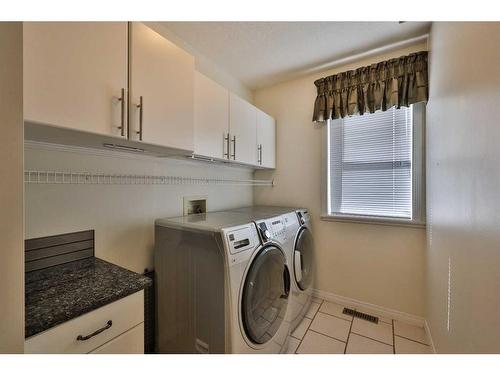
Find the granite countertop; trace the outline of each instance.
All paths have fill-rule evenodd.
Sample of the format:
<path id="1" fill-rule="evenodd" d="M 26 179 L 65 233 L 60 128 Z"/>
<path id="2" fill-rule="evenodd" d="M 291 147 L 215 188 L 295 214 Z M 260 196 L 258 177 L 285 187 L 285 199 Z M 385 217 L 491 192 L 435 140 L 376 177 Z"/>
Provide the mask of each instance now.
<path id="1" fill-rule="evenodd" d="M 151 279 L 97 258 L 93 257 L 30 272 L 25 274 L 25 338 L 29 337 L 122 298 L 141 290 L 151 285 Z"/>

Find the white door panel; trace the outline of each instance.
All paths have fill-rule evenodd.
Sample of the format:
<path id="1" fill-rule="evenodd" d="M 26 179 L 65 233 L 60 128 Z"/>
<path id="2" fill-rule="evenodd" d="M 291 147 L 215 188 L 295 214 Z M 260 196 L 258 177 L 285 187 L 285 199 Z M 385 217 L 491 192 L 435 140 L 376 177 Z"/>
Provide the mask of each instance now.
<path id="1" fill-rule="evenodd" d="M 257 108 L 236 95 L 231 93 L 230 98 L 230 159 L 240 162 L 250 164 L 257 164 L 257 150 L 256 152 L 257 142 L 256 128 L 257 120 Z"/>
<path id="2" fill-rule="evenodd" d="M 25 22 L 23 26 L 24 36 L 24 120 L 81 130 L 101 134 L 127 137 L 125 124 L 123 134 L 120 128 L 122 115 L 120 98 L 122 89 L 127 88 L 127 22 Z M 125 111 L 122 118 L 127 119 Z"/>
<path id="3" fill-rule="evenodd" d="M 195 88 L 194 151 L 195 154 L 205 156 L 219 158 L 228 158 L 227 143 L 224 138 L 228 136 L 229 128 L 229 91 L 215 82 L 198 72 L 195 72 Z"/>
<path id="4" fill-rule="evenodd" d="M 276 142 L 276 120 L 261 110 L 257 110 L 257 140 L 259 156 L 258 157 L 259 165 L 269 168 L 275 168 Z"/>
<path id="5" fill-rule="evenodd" d="M 153 30 L 141 23 L 134 22 L 131 29 L 130 96 L 130 118 L 131 140 L 141 140 L 148 143 L 186 150 L 193 150 L 194 104 L 194 58 Z M 142 98 L 142 138 L 139 133 L 141 129 L 140 122 L 141 110 L 138 106 Z"/>

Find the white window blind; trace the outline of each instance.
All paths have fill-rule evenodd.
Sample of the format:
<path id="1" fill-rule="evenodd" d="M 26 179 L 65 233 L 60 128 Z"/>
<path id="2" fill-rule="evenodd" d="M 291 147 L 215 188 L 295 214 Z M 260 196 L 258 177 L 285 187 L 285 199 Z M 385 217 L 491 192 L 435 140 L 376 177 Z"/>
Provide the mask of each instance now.
<path id="1" fill-rule="evenodd" d="M 362 216 L 404 219 L 412 219 L 413 213 L 413 113 L 412 108 L 404 107 L 398 109 L 394 107 L 388 110 L 349 117 L 339 120 L 330 121 L 328 139 L 328 214 L 335 216 Z"/>

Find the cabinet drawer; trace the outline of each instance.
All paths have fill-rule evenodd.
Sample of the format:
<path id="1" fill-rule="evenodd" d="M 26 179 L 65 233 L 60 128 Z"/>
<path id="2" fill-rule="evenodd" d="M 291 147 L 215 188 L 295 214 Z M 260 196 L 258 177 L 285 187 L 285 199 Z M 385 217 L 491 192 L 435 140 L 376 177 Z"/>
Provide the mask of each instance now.
<path id="1" fill-rule="evenodd" d="M 92 352 L 90 354 L 144 354 L 144 323 L 142 323 L 137 326 L 120 335 L 109 342 L 101 346 Z"/>
<path id="2" fill-rule="evenodd" d="M 138 325 L 144 321 L 144 292 L 140 291 L 124 298 L 64 323 L 32 337 L 25 341 L 25 353 L 88 353 L 134 327 Z M 112 325 L 98 334 L 86 340 L 76 340 L 79 335 L 86 336 L 106 326 L 111 319 Z"/>

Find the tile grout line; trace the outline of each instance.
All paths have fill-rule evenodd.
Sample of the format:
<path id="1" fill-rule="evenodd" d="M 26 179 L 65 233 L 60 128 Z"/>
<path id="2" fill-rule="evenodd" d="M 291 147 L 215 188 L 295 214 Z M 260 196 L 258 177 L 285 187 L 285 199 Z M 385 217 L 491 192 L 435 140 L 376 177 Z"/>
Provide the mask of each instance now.
<path id="1" fill-rule="evenodd" d="M 409 338 L 404 336 L 394 334 L 394 336 L 408 340 L 422 345 L 429 346 L 430 348 L 430 345 L 428 344 L 423 343 L 414 339 Z"/>
<path id="2" fill-rule="evenodd" d="M 323 300 L 315 314 L 313 319 L 313 321 L 320 312 L 323 314 L 334 317 L 338 319 L 344 320 L 347 321 L 347 319 L 344 319 L 337 316 L 326 313 L 327 312 L 320 311 L 321 307 L 325 301 L 324 298 Z M 308 328 L 308 330 L 322 335 L 335 340 L 342 342 L 344 342 L 344 341 L 341 340 L 323 333 L 316 331 L 312 329 Z M 349 332 L 346 342 L 345 342 L 344 355 L 346 350 L 347 346 L 347 343 L 349 339 L 350 331 Z M 351 323 L 350 328 L 351 330 L 352 325 L 353 317 L 351 317 Z M 312 321 L 311 324 L 312 326 Z"/>
<path id="3" fill-rule="evenodd" d="M 373 338 L 368 336 L 366 336 L 356 332 L 352 332 L 350 333 L 367 339 L 389 346 L 393 347 L 393 345 L 387 343 Z"/>
<path id="4" fill-rule="evenodd" d="M 317 334 L 321 335 L 333 340 L 338 341 L 342 343 L 347 344 L 347 342 L 344 342 L 344 341 L 334 337 L 321 332 L 317 331 L 313 329 L 308 330 Z"/>
<path id="5" fill-rule="evenodd" d="M 393 347 L 393 354 L 396 354 L 395 347 L 395 341 L 394 324 L 394 319 L 391 319 L 392 331 Z"/>
<path id="6" fill-rule="evenodd" d="M 299 340 L 299 344 L 296 349 L 294 353 L 294 354 L 298 354 L 297 351 L 301 345 L 304 338 L 309 330 L 310 327 L 313 321 L 320 309 L 324 301 L 323 299 L 321 303 L 320 303 L 318 308 L 316 312 L 311 320 L 311 322 L 307 328 L 302 338 L 302 339 Z M 313 303 L 311 299 L 311 304 Z"/>
<path id="7" fill-rule="evenodd" d="M 290 336 L 293 337 L 301 341 L 303 340 L 303 338 L 309 329 L 309 328 L 312 323 L 312 319 L 308 318 L 304 316 L 304 318 L 302 319 L 305 319 L 311 320 L 311 321 L 305 330 L 305 332 L 301 339 L 300 339 L 297 337 L 293 336 L 293 334 Z M 299 326 L 302 322 L 303 320 L 299 324 Z M 297 325 L 296 330 L 298 327 Z"/>
<path id="8" fill-rule="evenodd" d="M 347 339 L 344 350 L 344 354 L 346 354 L 348 344 L 351 334 L 353 324 L 354 320 L 354 316 L 353 315 L 351 322 L 348 335 L 347 338 Z"/>

